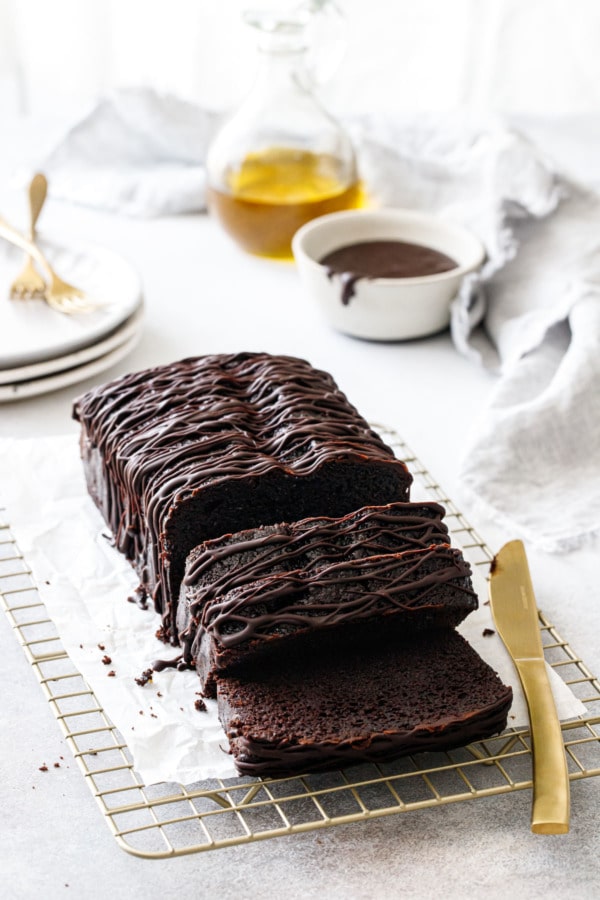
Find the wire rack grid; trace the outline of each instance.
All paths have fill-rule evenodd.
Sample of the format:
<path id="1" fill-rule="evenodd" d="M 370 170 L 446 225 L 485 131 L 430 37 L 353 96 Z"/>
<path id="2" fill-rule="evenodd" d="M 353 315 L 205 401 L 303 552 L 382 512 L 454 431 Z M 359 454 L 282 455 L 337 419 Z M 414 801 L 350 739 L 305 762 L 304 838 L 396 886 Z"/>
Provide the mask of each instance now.
<path id="1" fill-rule="evenodd" d="M 33 575 L 7 522 L 0 520 L 0 600 L 84 777 L 115 839 L 124 850 L 139 857 L 159 859 L 226 847 L 531 788 L 531 743 L 528 729 L 511 729 L 498 736 L 450 752 L 410 755 L 390 764 L 367 764 L 333 772 L 277 779 L 234 778 L 186 785 L 172 784 L 145 785 L 134 767 L 128 747 L 91 690 L 72 663 L 38 593 Z M 571 781 L 600 775 L 600 683 L 551 624 L 539 614 L 545 657 L 586 707 L 586 715 L 563 725 L 563 736 Z M 406 444 L 389 428 L 374 426 L 401 459 L 406 462 L 424 496 L 445 506 L 453 542 L 487 576 L 493 553 Z"/>

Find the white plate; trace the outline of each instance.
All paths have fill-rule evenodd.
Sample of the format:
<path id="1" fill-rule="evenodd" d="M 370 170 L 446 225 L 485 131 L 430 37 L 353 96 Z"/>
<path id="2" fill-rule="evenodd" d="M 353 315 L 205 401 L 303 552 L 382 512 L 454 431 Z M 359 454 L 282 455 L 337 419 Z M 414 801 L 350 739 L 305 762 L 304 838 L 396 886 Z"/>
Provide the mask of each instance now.
<path id="1" fill-rule="evenodd" d="M 7 385 L 0 386 L 0 403 L 20 400 L 51 392 L 79 382 L 102 372 L 114 365 L 132 351 L 139 341 L 142 331 L 138 329 L 129 339 L 115 349 L 99 358 L 85 364 L 49 376 Z"/>
<path id="2" fill-rule="evenodd" d="M 24 381 L 29 381 L 77 367 L 97 359 L 123 344 L 139 330 L 142 324 L 143 316 L 143 306 L 140 306 L 133 315 L 120 326 L 117 330 L 107 337 L 81 350 L 38 363 L 9 369 L 0 370 L 0 386 L 13 384 Z"/>
<path id="3" fill-rule="evenodd" d="M 116 253 L 100 246 L 75 242 L 69 249 L 41 239 L 40 244 L 60 276 L 85 291 L 99 304 L 99 308 L 87 313 L 69 316 L 52 309 L 42 300 L 10 300 L 9 295 L 10 284 L 19 271 L 25 259 L 23 252 L 4 241 L 0 241 L 0 370 L 22 367 L 63 356 L 88 347 L 111 334 L 136 311 L 142 300 L 141 281 L 135 269 Z"/>

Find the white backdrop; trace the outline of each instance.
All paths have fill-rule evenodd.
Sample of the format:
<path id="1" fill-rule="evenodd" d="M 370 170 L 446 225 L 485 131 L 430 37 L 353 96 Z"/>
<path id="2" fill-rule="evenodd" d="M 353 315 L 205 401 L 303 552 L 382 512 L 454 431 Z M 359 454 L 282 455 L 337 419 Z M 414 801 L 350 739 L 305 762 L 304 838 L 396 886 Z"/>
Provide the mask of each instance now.
<path id="1" fill-rule="evenodd" d="M 475 110 L 546 115 L 600 111 L 600 0 L 336 0 L 346 16 L 348 45 L 345 59 L 325 91 L 327 101 L 336 111 L 447 110 L 460 106 Z M 0 111 L 36 112 L 85 104 L 114 87 L 145 84 L 220 110 L 233 105 L 247 89 L 254 62 L 252 37 L 240 22 L 240 11 L 249 6 L 293 6 L 289 0 L 125 0 L 0 0 Z"/>

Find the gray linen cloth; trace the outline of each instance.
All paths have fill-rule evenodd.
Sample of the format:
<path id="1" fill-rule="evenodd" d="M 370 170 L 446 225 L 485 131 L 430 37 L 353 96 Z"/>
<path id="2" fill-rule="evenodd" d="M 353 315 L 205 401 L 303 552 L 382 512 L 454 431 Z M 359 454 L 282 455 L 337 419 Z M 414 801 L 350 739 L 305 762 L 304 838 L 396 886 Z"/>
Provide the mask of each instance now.
<path id="1" fill-rule="evenodd" d="M 461 117 L 400 118 L 365 116 L 348 121 L 368 188 L 382 205 L 433 211 L 466 225 L 481 237 L 488 255 L 481 272 L 466 278 L 452 308 L 451 334 L 456 348 L 469 359 L 496 372 L 499 378 L 488 407 L 474 413 L 472 432 L 467 436 L 461 467 L 462 497 L 510 530 L 550 552 L 572 550 L 600 531 L 600 197 L 560 173 L 536 146 L 495 119 L 474 125 Z M 44 164 L 55 196 L 132 215 L 158 215 L 204 209 L 204 157 L 219 117 L 191 104 L 135 88 L 109 96 L 72 128 Z"/>
<path id="2" fill-rule="evenodd" d="M 65 136 L 41 164 L 50 181 L 52 195 L 60 199 L 136 217 L 146 217 L 193 212 L 204 208 L 205 183 L 204 162 L 209 142 L 217 124 L 218 116 L 176 97 L 160 95 L 147 88 L 131 88 L 115 91 L 101 99 L 83 118 L 72 125 Z"/>
<path id="3" fill-rule="evenodd" d="M 475 413 L 461 463 L 461 486 L 464 499 L 503 526 L 551 553 L 573 549 L 600 532 L 600 196 L 557 172 L 550 161 L 522 136 L 493 122 L 483 129 L 471 129 L 465 121 L 440 128 L 439 122 L 393 123 L 366 119 L 354 133 L 368 183 L 386 205 L 436 210 L 471 227 L 484 242 L 488 257 L 480 272 L 466 279 L 452 309 L 452 337 L 459 352 L 496 372 L 499 377 L 488 407 Z"/>

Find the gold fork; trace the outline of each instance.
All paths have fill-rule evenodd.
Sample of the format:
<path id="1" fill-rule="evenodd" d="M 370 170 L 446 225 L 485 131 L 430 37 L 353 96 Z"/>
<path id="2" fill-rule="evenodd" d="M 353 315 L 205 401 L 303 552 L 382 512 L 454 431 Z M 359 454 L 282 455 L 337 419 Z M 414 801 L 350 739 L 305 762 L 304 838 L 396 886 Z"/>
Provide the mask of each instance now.
<path id="1" fill-rule="evenodd" d="M 10 298 L 15 299 L 23 299 L 42 298 L 47 284 L 36 268 L 32 257 L 28 256 L 24 267 L 14 280 L 10 288 Z M 28 197 L 29 202 L 30 222 L 28 234 L 28 238 L 32 243 L 35 238 L 35 228 L 47 195 L 47 179 L 43 174 L 37 173 L 33 178 L 29 186 Z"/>
<path id="2" fill-rule="evenodd" d="M 91 311 L 98 308 L 98 304 L 92 301 L 86 293 L 65 281 L 58 276 L 39 247 L 0 217 L 0 237 L 19 247 L 29 255 L 46 272 L 47 280 L 43 294 L 43 298 L 50 307 L 64 314 L 72 315 Z"/>

